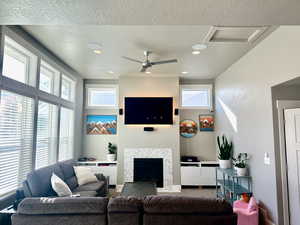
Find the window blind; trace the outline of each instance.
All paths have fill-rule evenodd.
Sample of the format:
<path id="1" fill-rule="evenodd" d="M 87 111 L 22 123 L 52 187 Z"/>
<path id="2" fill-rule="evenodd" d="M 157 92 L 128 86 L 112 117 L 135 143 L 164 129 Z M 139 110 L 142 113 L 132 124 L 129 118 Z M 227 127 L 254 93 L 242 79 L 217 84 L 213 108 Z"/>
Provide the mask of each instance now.
<path id="1" fill-rule="evenodd" d="M 56 162 L 57 137 L 57 106 L 41 101 L 39 101 L 38 111 L 37 132 L 36 156 L 36 163 L 35 165 L 36 169 L 52 164 Z"/>
<path id="2" fill-rule="evenodd" d="M 59 161 L 68 160 L 66 159 L 71 159 L 74 157 L 73 152 L 74 144 L 73 146 L 74 140 L 74 114 L 73 110 L 62 107 L 61 109 L 60 120 L 60 129 L 59 150 L 59 158 L 58 156 Z"/>
<path id="3" fill-rule="evenodd" d="M 18 188 L 26 177 L 27 173 L 31 171 L 32 167 L 33 133 L 33 125 L 34 103 L 33 99 L 23 96 L 2 90 L 0 96 L 0 195 L 10 192 Z"/>

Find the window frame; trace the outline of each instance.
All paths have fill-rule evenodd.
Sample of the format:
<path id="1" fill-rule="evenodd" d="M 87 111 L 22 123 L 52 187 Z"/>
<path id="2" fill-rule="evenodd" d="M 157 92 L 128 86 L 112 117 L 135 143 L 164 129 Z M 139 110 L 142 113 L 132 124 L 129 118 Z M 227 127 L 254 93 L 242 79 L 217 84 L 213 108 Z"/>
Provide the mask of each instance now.
<path id="1" fill-rule="evenodd" d="M 211 84 L 198 84 L 196 85 L 180 85 L 180 108 L 183 109 L 203 109 L 212 110 L 213 108 L 213 95 L 212 97 L 213 85 Z M 198 91 L 202 91 L 204 90 L 208 92 L 208 101 L 209 105 L 207 106 L 184 106 L 183 103 L 183 98 L 182 100 L 183 94 L 181 93 L 185 90 L 189 90 L 194 91 L 192 90 Z"/>
<path id="2" fill-rule="evenodd" d="M 88 109 L 118 109 L 119 105 L 119 89 L 118 85 L 104 84 L 87 84 L 85 85 L 86 95 L 86 101 L 85 108 Z M 114 90 L 115 94 L 115 105 L 95 105 L 91 104 L 91 91 L 100 91 L 102 90 Z"/>
<path id="3" fill-rule="evenodd" d="M 46 93 L 51 94 L 49 95 L 54 95 L 59 97 L 60 93 L 60 78 L 62 75 L 61 71 L 57 68 L 47 61 L 41 58 L 39 66 L 38 80 L 37 89 Z M 41 82 L 41 80 L 42 68 L 47 71 L 47 73 L 53 73 L 53 77 L 51 81 L 51 85 L 50 92 L 45 91 L 40 88 Z M 50 77 L 46 74 L 44 74 L 48 77 Z"/>
<path id="4" fill-rule="evenodd" d="M 61 74 L 60 89 L 60 98 L 66 101 L 75 102 L 75 95 L 76 81 L 74 80 L 64 73 Z M 63 98 L 62 95 L 63 80 L 65 80 L 70 83 L 70 88 L 68 92 L 69 92 L 69 99 Z"/>

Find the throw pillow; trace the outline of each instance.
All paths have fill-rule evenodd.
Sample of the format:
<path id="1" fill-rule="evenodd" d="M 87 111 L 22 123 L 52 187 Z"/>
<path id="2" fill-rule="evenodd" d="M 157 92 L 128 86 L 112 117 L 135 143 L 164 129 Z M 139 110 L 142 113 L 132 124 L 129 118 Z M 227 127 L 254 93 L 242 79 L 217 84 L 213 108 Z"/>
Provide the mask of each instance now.
<path id="1" fill-rule="evenodd" d="M 52 189 L 56 192 L 59 197 L 70 196 L 72 195 L 72 193 L 70 189 L 66 183 L 60 178 L 55 174 L 53 173 L 51 177 L 51 181 Z"/>
<path id="2" fill-rule="evenodd" d="M 98 180 L 94 173 L 92 172 L 90 168 L 82 166 L 75 166 L 74 168 L 75 174 L 77 178 L 78 184 L 80 186 L 88 183 L 97 182 Z"/>

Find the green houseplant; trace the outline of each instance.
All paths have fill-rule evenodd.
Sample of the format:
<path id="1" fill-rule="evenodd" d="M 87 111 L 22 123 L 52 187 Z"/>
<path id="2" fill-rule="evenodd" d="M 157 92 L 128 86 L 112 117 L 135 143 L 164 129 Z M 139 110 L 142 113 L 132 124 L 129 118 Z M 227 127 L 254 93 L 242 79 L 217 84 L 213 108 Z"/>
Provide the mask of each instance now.
<path id="1" fill-rule="evenodd" d="M 217 141 L 219 149 L 219 153 L 218 157 L 220 166 L 220 168 L 226 169 L 227 168 L 231 168 L 231 163 L 232 153 L 233 145 L 231 141 L 230 144 L 225 136 L 226 135 L 222 135 L 222 143 L 219 136 L 217 136 Z"/>
<path id="2" fill-rule="evenodd" d="M 110 161 L 114 161 L 116 160 L 117 146 L 113 144 L 110 142 L 108 144 L 108 149 L 107 160 Z"/>
<path id="3" fill-rule="evenodd" d="M 237 172 L 237 175 L 240 176 L 245 176 L 247 173 L 247 162 L 249 159 L 248 154 L 246 153 L 239 153 L 237 157 L 237 158 L 232 157 L 234 158 L 233 159 L 234 165 Z"/>

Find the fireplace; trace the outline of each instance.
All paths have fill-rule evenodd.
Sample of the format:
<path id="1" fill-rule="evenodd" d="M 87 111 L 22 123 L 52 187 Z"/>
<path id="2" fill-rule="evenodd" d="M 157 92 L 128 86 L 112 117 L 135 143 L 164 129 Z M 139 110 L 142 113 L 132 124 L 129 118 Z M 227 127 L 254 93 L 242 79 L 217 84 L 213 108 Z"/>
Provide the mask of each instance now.
<path id="1" fill-rule="evenodd" d="M 134 181 L 151 181 L 156 182 L 157 187 L 164 187 L 163 180 L 164 180 L 163 171 L 163 159 L 161 158 L 134 158 Z"/>

